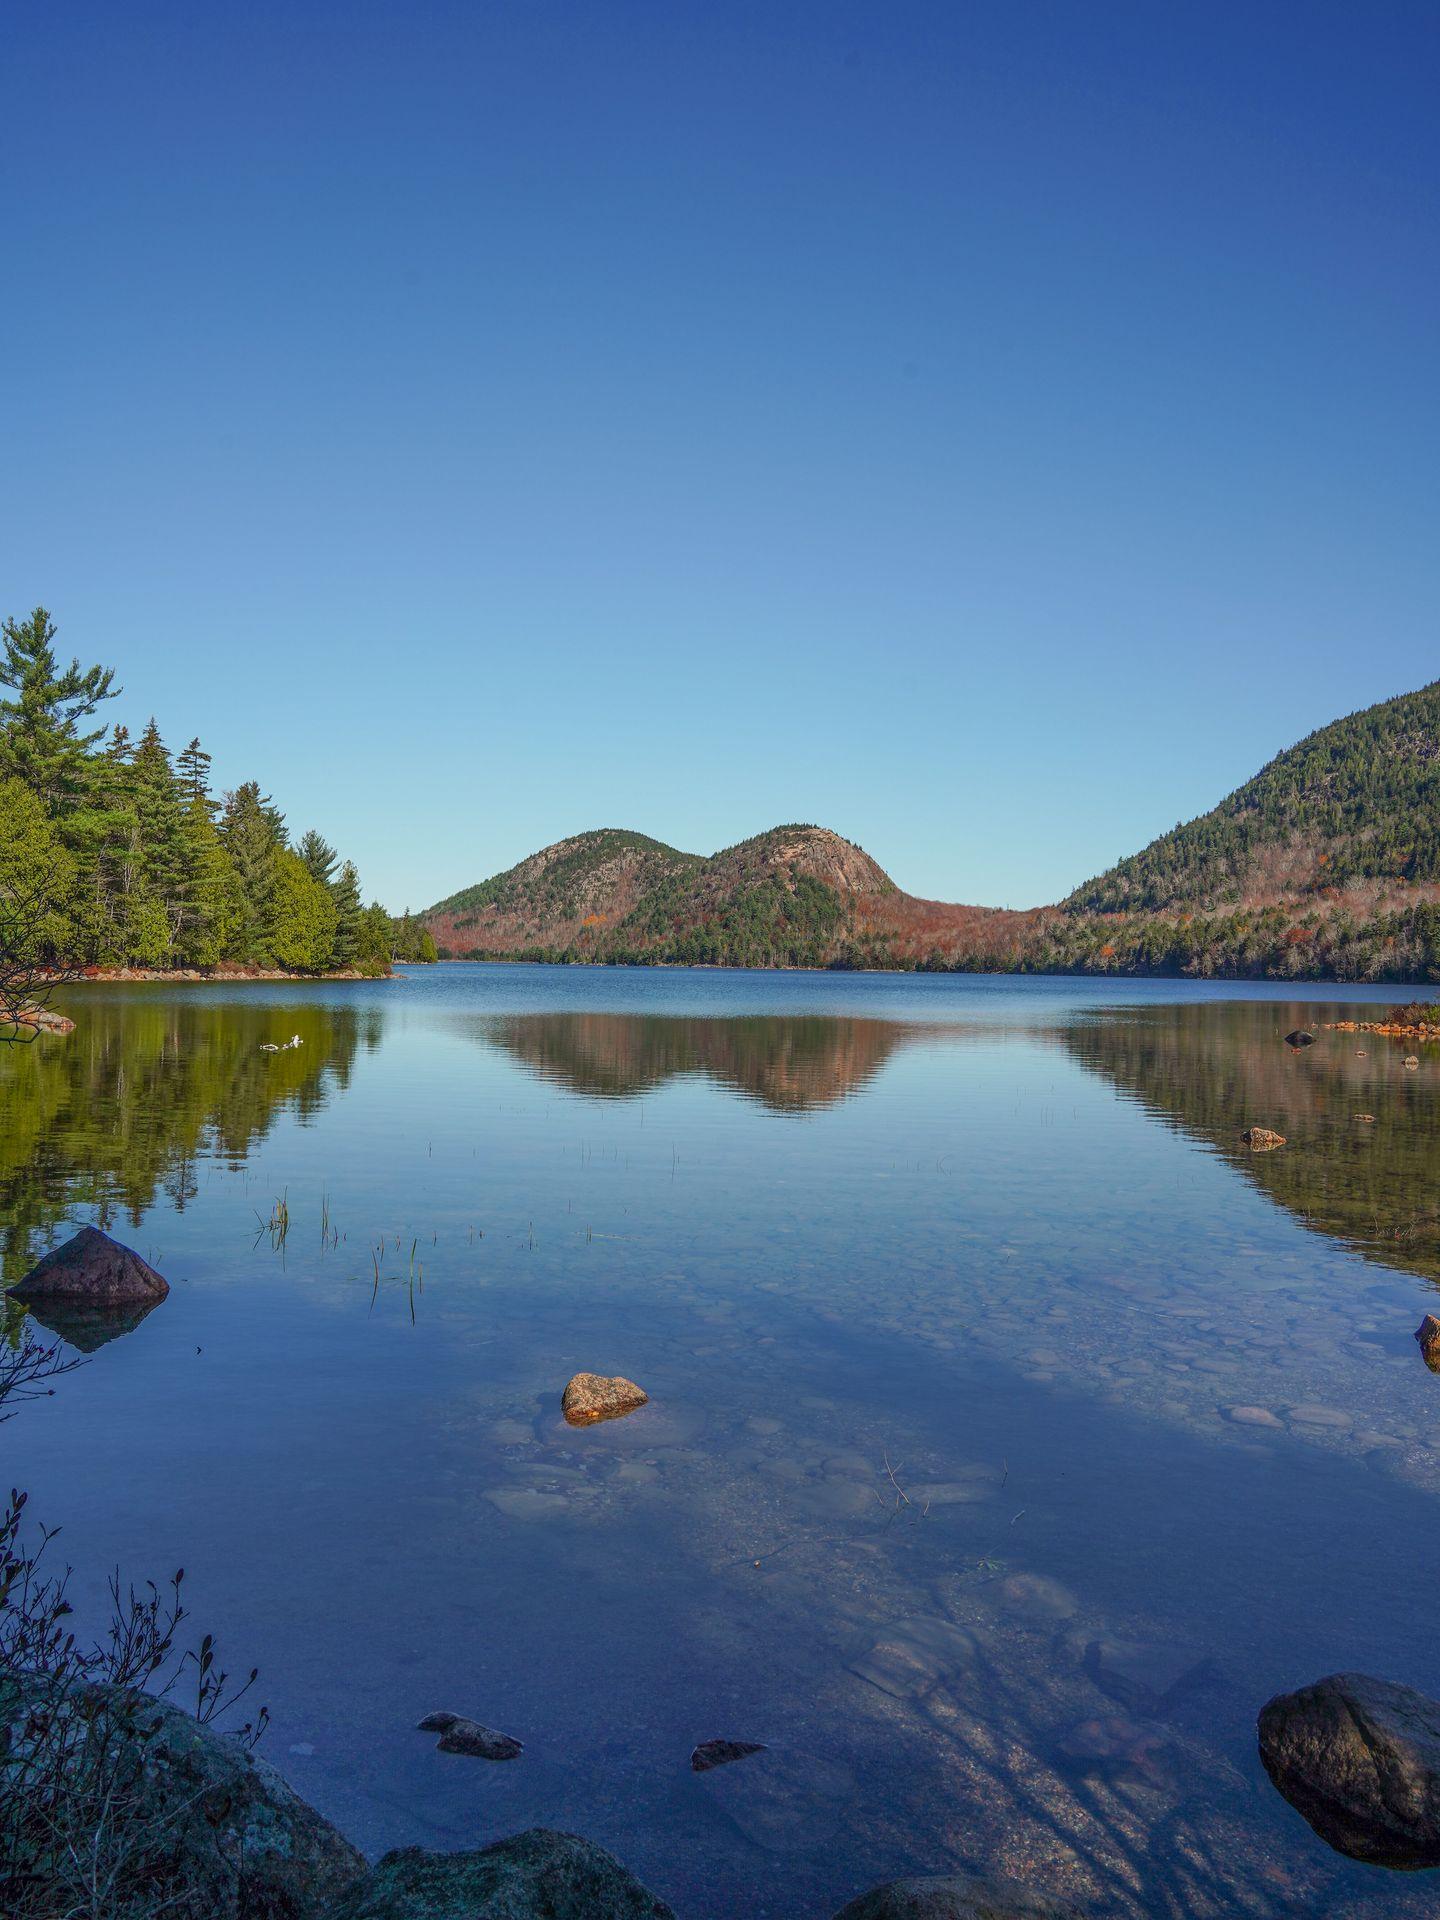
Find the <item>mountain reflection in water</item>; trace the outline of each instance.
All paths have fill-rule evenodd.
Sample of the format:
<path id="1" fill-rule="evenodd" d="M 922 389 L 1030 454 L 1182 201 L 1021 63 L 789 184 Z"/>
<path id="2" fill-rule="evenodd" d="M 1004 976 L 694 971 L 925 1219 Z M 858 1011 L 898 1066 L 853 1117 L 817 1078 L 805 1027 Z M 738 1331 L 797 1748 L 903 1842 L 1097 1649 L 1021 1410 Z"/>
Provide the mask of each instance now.
<path id="1" fill-rule="evenodd" d="M 1064 1037 L 1076 1058 L 1157 1117 L 1211 1148 L 1307 1227 L 1343 1243 L 1369 1259 L 1440 1282 L 1440 1136 L 1434 1125 L 1434 1085 L 1440 1050 L 1430 1048 L 1418 1074 L 1402 1067 L 1411 1044 L 1372 1034 L 1329 1031 L 1323 1022 L 1356 1017 L 1355 1007 L 1214 1002 L 1118 1009 L 1067 1026 Z M 1285 1148 L 1257 1154 L 1241 1143 L 1241 1131 L 1256 1123 L 1284 1135 Z M 1316 1043 L 1299 1051 L 1284 1044 L 1283 1034 L 1301 1021 L 1317 1031 Z"/>
<path id="2" fill-rule="evenodd" d="M 675 1017 L 575 1012 L 499 1016 L 483 1022 L 482 1035 L 544 1079 L 578 1093 L 622 1099 L 649 1092 L 678 1077 L 699 1075 L 781 1112 L 803 1112 L 835 1104 L 861 1091 L 898 1048 L 930 1031 L 891 1021 L 817 1016 Z"/>

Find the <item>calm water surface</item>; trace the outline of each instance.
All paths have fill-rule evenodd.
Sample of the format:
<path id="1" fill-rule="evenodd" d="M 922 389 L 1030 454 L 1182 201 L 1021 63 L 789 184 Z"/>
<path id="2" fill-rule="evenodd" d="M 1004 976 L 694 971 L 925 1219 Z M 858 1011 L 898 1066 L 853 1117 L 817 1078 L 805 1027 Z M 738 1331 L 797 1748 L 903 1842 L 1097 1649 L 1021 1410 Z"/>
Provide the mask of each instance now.
<path id="1" fill-rule="evenodd" d="M 186 1573 L 196 1617 L 238 1666 L 261 1664 L 271 1760 L 367 1848 L 469 1846 L 537 1822 L 577 1830 L 616 1850 L 688 1920 L 739 1914 L 820 1920 L 875 1879 L 969 1863 L 1004 1869 L 1118 1915 L 1428 1915 L 1434 1890 L 1333 1856 L 1269 1788 L 1254 1756 L 1254 1711 L 1273 1691 L 1353 1665 L 1440 1692 L 1440 1654 L 1427 1630 L 1440 1569 L 1440 1388 L 1410 1338 L 1440 1275 L 1440 1062 L 1405 1071 L 1395 1043 L 1335 1033 L 1292 1055 L 1287 1029 L 1366 1010 L 1262 989 L 1010 980 L 438 967 L 370 987 L 93 988 L 71 998 L 77 1033 L 0 1058 L 0 1216 L 7 1281 L 81 1221 L 103 1222 L 167 1273 L 170 1301 L 115 1339 L 71 1327 L 92 1361 L 3 1431 L 4 1469 L 63 1535 L 86 1604 L 98 1605 L 106 1571 Z M 559 1390 L 579 1368 L 635 1377 L 653 1401 L 631 1419 L 573 1432 L 558 1419 Z M 469 1713 L 524 1740 L 525 1757 L 503 1767 L 438 1755 L 413 1723 L 437 1707 Z M 768 1742 L 767 1755 L 700 1777 L 687 1770 L 694 1743 L 719 1736 Z M 1237 1137 L 1253 1121 L 1288 1135 L 1284 1151 L 1252 1157 Z M 289 1236 L 260 1230 L 284 1194 Z"/>

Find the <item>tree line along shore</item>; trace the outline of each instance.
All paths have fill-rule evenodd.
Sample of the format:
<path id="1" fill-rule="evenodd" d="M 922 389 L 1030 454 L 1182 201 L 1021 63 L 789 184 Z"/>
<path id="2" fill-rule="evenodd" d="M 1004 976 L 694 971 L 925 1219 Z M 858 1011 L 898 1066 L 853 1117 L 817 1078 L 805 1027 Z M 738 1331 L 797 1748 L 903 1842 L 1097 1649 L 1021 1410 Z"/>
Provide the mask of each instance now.
<path id="1" fill-rule="evenodd" d="M 363 898 L 357 867 L 313 828 L 295 836 L 280 809 L 253 779 L 214 793 L 210 757 L 197 738 L 172 753 L 152 718 L 135 738 L 125 725 L 104 722 L 105 707 L 120 693 L 112 668 L 60 663 L 55 625 L 43 607 L 24 620 L 6 619 L 0 629 L 0 935 L 8 951 L 37 965 L 80 975 L 304 976 L 388 974 L 393 960 L 433 961 L 435 944 L 420 924 Z"/>

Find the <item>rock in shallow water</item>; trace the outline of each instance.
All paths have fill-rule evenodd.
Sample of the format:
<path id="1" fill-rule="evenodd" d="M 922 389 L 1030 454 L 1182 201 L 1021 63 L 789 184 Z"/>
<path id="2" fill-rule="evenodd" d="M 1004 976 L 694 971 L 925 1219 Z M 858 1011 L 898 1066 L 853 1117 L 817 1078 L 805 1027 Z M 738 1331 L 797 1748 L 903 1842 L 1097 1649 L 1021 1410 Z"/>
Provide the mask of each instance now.
<path id="1" fill-rule="evenodd" d="M 1251 1126 L 1242 1133 L 1241 1138 L 1244 1143 L 1257 1151 L 1269 1150 L 1287 1145 L 1286 1137 L 1271 1129 L 1260 1126 Z"/>
<path id="2" fill-rule="evenodd" d="M 1425 1363 L 1432 1372 L 1440 1373 L 1440 1318 L 1428 1312 L 1414 1334 Z"/>
<path id="3" fill-rule="evenodd" d="M 168 1283 L 139 1256 L 94 1227 L 85 1227 L 60 1247 L 48 1254 L 9 1292 L 20 1302 L 51 1303 L 74 1309 L 104 1310 L 157 1304 L 168 1296 Z"/>
<path id="4" fill-rule="evenodd" d="M 496 1761 L 505 1761 L 518 1758 L 523 1750 L 521 1743 L 510 1736 L 463 1717 L 457 1717 L 443 1732 L 437 1744 L 437 1751 L 448 1754 L 456 1754 Z"/>
<path id="5" fill-rule="evenodd" d="M 522 1742 L 461 1715 L 441 1711 L 429 1714 L 417 1724 L 417 1731 L 438 1733 L 442 1736 L 437 1743 L 437 1751 L 496 1761 L 504 1761 L 519 1757 L 523 1751 Z"/>
<path id="6" fill-rule="evenodd" d="M 571 1835 L 537 1827 L 477 1851 L 440 1854 L 413 1847 L 384 1855 L 368 1879 L 327 1912 L 326 1920 L 676 1920 L 671 1908 L 649 1892 L 625 1867 L 597 1846 Z"/>
<path id="7" fill-rule="evenodd" d="M 605 1377 L 590 1373 L 579 1373 L 570 1380 L 562 1397 L 562 1412 L 570 1425 L 585 1425 L 622 1416 L 647 1403 L 648 1395 L 634 1383 L 621 1376 Z"/>
<path id="8" fill-rule="evenodd" d="M 698 1744 L 691 1755 L 691 1767 L 694 1772 L 705 1772 L 719 1766 L 730 1764 L 750 1756 L 767 1750 L 763 1743 L 744 1742 L 722 1739 L 717 1739 Z"/>
<path id="9" fill-rule="evenodd" d="M 834 1920 L 1078 1920 L 1075 1909 L 1008 1879 L 982 1879 L 966 1874 L 909 1877 L 877 1887 L 844 1907 Z"/>
<path id="10" fill-rule="evenodd" d="M 1398 1869 L 1440 1868 L 1440 1703 L 1412 1689 L 1363 1674 L 1342 1673 L 1268 1701 L 1258 1720 L 1260 1757 L 1275 1786 L 1324 1840 L 1342 1854 L 1371 1864 Z"/>
<path id="11" fill-rule="evenodd" d="M 848 1663 L 850 1672 L 896 1699 L 910 1699 L 926 1693 L 943 1678 L 974 1661 L 977 1643 L 972 1633 L 942 1618 L 918 1616 L 897 1620 L 886 1628 L 866 1653 Z"/>
<path id="12" fill-rule="evenodd" d="M 1183 1693 L 1217 1678 L 1213 1662 L 1190 1648 L 1099 1638 L 1086 1646 L 1084 1668 L 1100 1689 L 1134 1711 L 1155 1715 L 1172 1706 Z"/>
<path id="13" fill-rule="evenodd" d="M 1072 1617 L 1078 1610 L 1078 1602 L 1073 1594 L 1057 1580 L 1041 1574 L 1017 1573 L 1004 1580 L 999 1589 L 1000 1598 L 1007 1609 L 1035 1621 L 1063 1620 Z"/>

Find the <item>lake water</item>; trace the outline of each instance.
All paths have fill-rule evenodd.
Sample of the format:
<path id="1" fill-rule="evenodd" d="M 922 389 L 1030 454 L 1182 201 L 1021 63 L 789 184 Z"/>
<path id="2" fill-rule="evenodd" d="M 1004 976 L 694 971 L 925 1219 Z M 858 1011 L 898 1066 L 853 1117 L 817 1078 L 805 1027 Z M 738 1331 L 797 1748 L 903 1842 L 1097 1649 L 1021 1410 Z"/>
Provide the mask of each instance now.
<path id="1" fill-rule="evenodd" d="M 533 1823 L 574 1829 L 613 1849 L 683 1916 L 820 1920 L 876 1879 L 967 1864 L 1003 1869 L 1117 1916 L 1429 1915 L 1434 1888 L 1334 1856 L 1268 1786 L 1255 1754 L 1254 1713 L 1273 1692 L 1352 1666 L 1440 1692 L 1440 1651 L 1428 1634 L 1440 1565 L 1440 1391 L 1411 1338 L 1440 1275 L 1440 1061 L 1406 1071 L 1396 1042 L 1332 1033 L 1292 1054 L 1288 1028 L 1367 1012 L 1361 996 L 1149 983 L 440 966 L 369 986 L 85 989 L 68 997 L 78 1031 L 0 1058 L 0 1206 L 7 1280 L 84 1220 L 105 1224 L 171 1279 L 170 1300 L 116 1339 L 3 1431 L 4 1470 L 62 1535 L 84 1609 L 98 1606 L 106 1572 L 186 1574 L 194 1613 L 236 1667 L 261 1666 L 269 1759 L 366 1848 L 472 1846 Z M 575 1370 L 628 1374 L 653 1396 L 637 1415 L 583 1431 L 562 1424 L 558 1396 Z M 440 1755 L 414 1722 L 445 1707 L 521 1738 L 524 1758 L 502 1765 Z M 766 1754 L 697 1777 L 689 1751 L 716 1736 L 767 1742 Z M 1253 1121 L 1288 1135 L 1284 1150 L 1253 1156 L 1237 1137 Z M 264 1227 L 283 1195 L 289 1234 Z"/>

